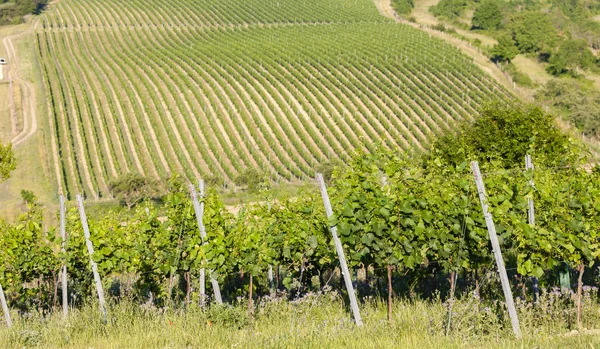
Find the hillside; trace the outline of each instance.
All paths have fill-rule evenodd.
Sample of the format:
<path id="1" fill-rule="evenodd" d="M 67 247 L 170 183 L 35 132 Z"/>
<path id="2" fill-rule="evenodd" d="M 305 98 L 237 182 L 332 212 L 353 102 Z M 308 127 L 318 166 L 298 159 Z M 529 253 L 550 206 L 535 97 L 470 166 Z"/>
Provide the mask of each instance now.
<path id="1" fill-rule="evenodd" d="M 480 70 L 454 47 L 415 29 L 381 17 L 372 1 L 246 1 L 160 2 L 152 0 L 131 2 L 63 0 L 51 6 L 43 18 L 35 39 L 47 90 L 52 153 L 57 154 L 54 163 L 60 176 L 58 188 L 68 195 L 83 191 L 90 198 L 107 197 L 109 181 L 122 173 L 135 172 L 154 177 L 165 177 L 177 172 L 191 179 L 200 176 L 231 182 L 246 168 L 259 168 L 275 181 L 292 181 L 312 176 L 317 165 L 332 159 L 345 158 L 355 149 L 372 150 L 380 143 L 405 150 L 424 149 L 433 134 L 447 131 L 458 121 L 472 118 L 480 105 L 492 99 L 511 99 L 511 95 Z"/>
<path id="2" fill-rule="evenodd" d="M 454 0 L 391 0 L 401 18 L 423 28 L 434 28 L 444 32 L 444 37 L 449 40 L 457 40 L 474 47 L 485 56 L 488 63 L 495 63 L 503 72 L 504 78 L 522 97 L 545 107 L 547 111 L 558 117 L 565 128 L 578 135 L 591 150 L 596 161 L 599 153 L 600 123 L 600 25 L 597 21 L 600 8 L 598 1 L 575 0 L 571 1 L 550 1 L 544 0 L 522 1 L 488 0 L 484 1 Z"/>

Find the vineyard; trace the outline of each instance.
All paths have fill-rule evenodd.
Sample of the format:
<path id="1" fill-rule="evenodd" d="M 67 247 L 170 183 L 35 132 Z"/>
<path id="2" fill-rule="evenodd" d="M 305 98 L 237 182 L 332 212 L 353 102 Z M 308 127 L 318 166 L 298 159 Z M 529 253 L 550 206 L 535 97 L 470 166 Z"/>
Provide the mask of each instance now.
<path id="1" fill-rule="evenodd" d="M 482 164 L 482 176 L 476 163 L 447 167 L 435 161 L 426 169 L 390 152 L 378 151 L 373 155 L 356 154 L 349 162 L 349 166 L 338 169 L 328 187 L 315 188 L 294 198 L 269 199 L 245 206 L 235 215 L 226 210 L 217 192 L 210 188 L 205 196 L 203 186 L 188 185 L 179 177 L 172 178 L 161 208 L 149 201 L 138 206 L 134 213 L 86 217 L 84 202 L 79 196 L 77 206 L 61 212 L 60 225 L 46 232 L 42 223 L 42 209 L 34 204 L 15 224 L 2 223 L 0 245 L 0 283 L 4 288 L 10 308 L 27 312 L 35 308 L 54 313 L 62 302 L 65 314 L 83 307 L 98 295 L 100 301 L 97 317 L 109 322 L 123 304 L 136 303 L 133 308 L 155 306 L 166 309 L 184 309 L 211 322 L 215 313 L 193 313 L 196 306 L 222 307 L 221 303 L 236 305 L 242 300 L 250 320 L 280 303 L 282 297 L 297 301 L 314 293 L 327 298 L 322 290 L 333 287 L 344 290 L 341 278 L 352 275 L 358 287 L 346 282 L 350 300 L 356 290 L 363 301 L 358 302 L 354 318 L 359 325 L 361 309 L 372 309 L 367 296 L 388 293 L 388 321 L 392 320 L 392 294 L 402 294 L 435 299 L 443 289 L 448 318 L 428 329 L 438 333 L 466 330 L 460 326 L 469 326 L 470 336 L 485 336 L 491 325 L 496 336 L 510 328 L 490 241 L 489 220 L 494 221 L 499 243 L 494 252 L 504 253 L 500 277 L 509 270 L 509 289 L 515 296 L 523 336 L 532 336 L 549 317 L 553 334 L 576 327 L 594 328 L 597 324 L 597 289 L 583 288 L 583 283 L 597 283 L 597 269 L 600 252 L 600 170 L 570 166 L 534 168 L 530 159 L 525 166 L 503 169 L 492 163 Z M 576 290 L 548 293 L 556 282 L 552 273 L 566 263 L 574 271 Z M 462 311 L 452 320 L 452 300 L 460 291 L 478 318 L 470 319 Z M 439 285 L 439 278 L 449 278 L 450 291 Z M 59 285 L 65 286 L 62 301 L 59 296 Z M 402 289 L 397 288 L 392 280 L 402 280 Z M 474 184 L 481 178 L 484 190 Z"/>
<path id="2" fill-rule="evenodd" d="M 456 48 L 417 30 L 381 17 L 370 0 L 218 1 L 96 1 L 64 0 L 51 5 L 43 17 L 35 39 L 47 91 L 52 150 L 58 175 L 58 187 L 70 200 L 79 192 L 91 200 L 109 196 L 109 182 L 120 174 L 132 172 L 155 178 L 165 178 L 177 173 L 191 180 L 199 177 L 214 178 L 230 184 L 246 168 L 259 168 L 275 182 L 312 178 L 317 165 L 336 159 L 348 160 L 354 150 L 372 152 L 378 144 L 407 151 L 425 149 L 432 136 L 451 129 L 458 121 L 471 119 L 481 105 L 492 99 L 510 101 L 513 96 L 480 70 Z"/>

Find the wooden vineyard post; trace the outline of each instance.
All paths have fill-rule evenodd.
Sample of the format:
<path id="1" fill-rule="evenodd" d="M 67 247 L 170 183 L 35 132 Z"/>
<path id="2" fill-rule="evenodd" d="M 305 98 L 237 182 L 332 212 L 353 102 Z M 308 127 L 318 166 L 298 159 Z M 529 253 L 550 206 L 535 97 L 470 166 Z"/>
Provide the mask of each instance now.
<path id="1" fill-rule="evenodd" d="M 107 312 L 104 295 L 103 289 L 100 276 L 98 272 L 98 268 L 96 263 L 93 259 L 94 250 L 93 245 L 90 239 L 90 233 L 82 197 L 78 194 L 76 198 L 77 203 L 80 214 L 80 217 L 83 229 L 89 256 L 90 256 L 90 263 L 92 270 L 95 282 L 98 297 L 101 310 L 106 322 L 107 316 Z"/>
<path id="2" fill-rule="evenodd" d="M 269 265 L 268 274 L 268 278 L 270 295 L 272 296 L 275 294 L 274 291 L 274 286 L 273 273 L 273 269 L 272 265 Z"/>
<path id="3" fill-rule="evenodd" d="M 190 183 L 190 193 L 192 197 L 193 205 L 197 220 L 197 225 L 198 225 L 203 245 L 207 244 L 206 233 L 205 227 L 203 223 L 204 201 L 200 204 L 194 185 Z M 211 271 L 209 269 L 209 275 L 213 288 L 214 298 L 217 304 L 222 304 L 222 300 L 221 296 L 220 289 L 218 282 L 213 276 Z M 205 270 L 203 267 L 200 271 L 201 284 L 200 287 L 200 301 L 203 306 L 205 296 L 204 283 L 203 279 L 205 279 Z M 200 179 L 198 185 L 199 186 L 200 196 L 204 199 L 204 182 Z"/>
<path id="4" fill-rule="evenodd" d="M 199 289 L 199 293 L 200 293 L 199 297 L 199 301 L 201 306 L 204 307 L 206 299 L 206 279 L 205 270 L 203 267 L 200 271 L 199 282 L 200 282 Z"/>
<path id="5" fill-rule="evenodd" d="M 342 244 L 337 234 L 337 230 L 336 226 L 330 226 L 330 230 L 333 237 L 336 250 L 340 263 L 341 268 L 349 298 L 355 322 L 357 326 L 362 326 L 362 321 L 354 289 L 352 284 L 351 275 L 347 266 Z M 316 179 L 319 184 L 321 193 L 324 203 L 327 219 L 330 219 L 333 214 L 331 205 L 329 199 L 325 182 L 321 173 L 316 173 Z"/>
<path id="6" fill-rule="evenodd" d="M 7 327 L 12 327 L 12 322 L 9 311 L 4 292 L 1 283 L 0 286 L 0 301 L 6 321 Z"/>
<path id="7" fill-rule="evenodd" d="M 513 331 L 517 337 L 521 337 L 520 327 L 507 274 L 502 256 L 501 251 L 492 216 L 488 209 L 487 196 L 477 161 L 472 161 L 471 165 L 484 216 L 491 241 L 492 247 L 501 281 L 502 287 L 511 321 Z"/>
<path id="8" fill-rule="evenodd" d="M 528 222 L 530 226 L 535 226 L 535 215 L 534 202 L 531 196 L 528 200 Z M 532 285 L 534 296 L 534 302 L 537 302 L 539 297 L 539 293 L 538 278 L 534 276 L 532 279 Z M 532 170 L 534 169 L 531 157 L 530 155 L 526 155 L 525 160 L 525 164 L 526 170 Z M 533 179 L 529 181 L 529 184 L 533 189 L 534 185 Z"/>
<path id="9" fill-rule="evenodd" d="M 68 314 L 68 302 L 67 267 L 66 256 L 62 268 L 61 276 L 62 298 L 63 317 L 67 318 Z M 61 193 L 60 198 L 60 232 L 62 240 L 61 251 L 64 256 L 66 249 L 66 221 L 65 200 L 63 195 Z"/>

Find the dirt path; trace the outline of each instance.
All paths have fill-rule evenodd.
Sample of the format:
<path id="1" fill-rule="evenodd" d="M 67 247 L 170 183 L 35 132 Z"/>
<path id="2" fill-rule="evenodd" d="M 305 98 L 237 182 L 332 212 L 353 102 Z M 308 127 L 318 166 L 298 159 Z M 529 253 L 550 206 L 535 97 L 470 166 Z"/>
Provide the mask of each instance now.
<path id="1" fill-rule="evenodd" d="M 11 66 L 11 68 L 7 70 L 6 79 L 11 80 L 23 87 L 23 98 L 22 102 L 23 108 L 23 130 L 10 141 L 14 147 L 18 146 L 24 142 L 36 132 L 37 128 L 37 122 L 35 88 L 31 83 L 21 78 L 19 74 L 19 58 L 11 40 L 31 33 L 36 29 L 39 22 L 38 20 L 33 20 L 29 28 L 26 30 L 20 33 L 5 37 L 3 41 L 7 54 L 8 61 Z"/>
<path id="2" fill-rule="evenodd" d="M 373 0 L 380 14 L 385 17 L 396 20 L 395 19 L 395 12 L 391 6 L 392 5 L 388 2 L 391 0 Z"/>

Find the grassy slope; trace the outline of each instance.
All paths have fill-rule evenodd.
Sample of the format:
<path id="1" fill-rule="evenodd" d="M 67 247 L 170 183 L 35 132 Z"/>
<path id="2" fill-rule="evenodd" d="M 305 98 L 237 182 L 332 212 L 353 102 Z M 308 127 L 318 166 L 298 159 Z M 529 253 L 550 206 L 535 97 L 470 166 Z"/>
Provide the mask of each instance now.
<path id="1" fill-rule="evenodd" d="M 45 132 L 37 132 L 25 142 L 14 149 L 17 160 L 17 169 L 12 173 L 12 178 L 0 185 L 0 217 L 14 218 L 24 208 L 21 202 L 20 191 L 24 189 L 31 190 L 38 196 L 43 204 L 47 206 L 52 206 L 55 200 L 56 186 L 49 154 Z M 12 40 L 19 59 L 19 71 L 22 78 L 33 83 L 37 96 L 44 96 L 41 75 L 33 42 L 33 33 Z M 4 27 L 0 27 L 0 39 L 26 31 L 33 24 L 29 22 L 21 25 Z M 38 119 L 38 131 L 47 129 L 45 102 L 45 98 L 39 98 L 36 102 Z M 10 123 L 10 113 L 0 113 L 0 123 Z M 4 45 L 0 45 L 0 56 L 6 56 L 6 51 Z M 1 140 L 5 143 L 11 139 L 5 135 Z M 16 112 L 22 115 L 22 110 Z M 23 106 L 17 105 L 18 110 Z"/>

